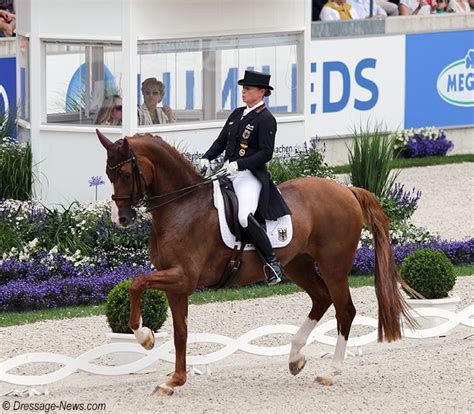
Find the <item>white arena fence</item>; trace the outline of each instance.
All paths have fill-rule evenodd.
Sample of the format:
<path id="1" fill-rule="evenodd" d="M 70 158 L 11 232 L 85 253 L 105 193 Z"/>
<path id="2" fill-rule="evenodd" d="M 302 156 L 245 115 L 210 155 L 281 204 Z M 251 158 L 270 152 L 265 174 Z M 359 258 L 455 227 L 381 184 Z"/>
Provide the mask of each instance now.
<path id="1" fill-rule="evenodd" d="M 59 354 L 42 352 L 22 354 L 6 360 L 0 363 L 0 381 L 8 383 L 29 386 L 50 384 L 64 379 L 77 371 L 82 371 L 92 374 L 114 376 L 136 373 L 149 367 L 159 360 L 174 363 L 174 342 L 170 340 L 148 352 L 138 344 L 124 343 L 105 344 L 95 348 L 75 358 Z M 220 350 L 203 355 L 190 356 L 186 359 L 193 373 L 196 366 L 205 366 L 210 374 L 209 365 L 228 357 L 237 351 L 241 351 L 255 355 L 268 357 L 285 355 L 289 354 L 291 344 L 269 347 L 250 344 L 256 339 L 270 335 L 287 334 L 295 334 L 300 327 L 292 325 L 269 325 L 254 329 L 235 339 L 216 334 L 200 333 L 188 335 L 188 344 L 197 343 L 214 343 L 224 345 Z M 434 308 L 421 308 L 411 312 L 414 317 L 439 317 L 446 321 L 432 328 L 415 330 L 405 327 L 403 335 L 407 338 L 419 339 L 430 338 L 444 335 L 460 324 L 474 329 L 474 305 L 470 305 L 463 310 L 457 313 Z M 358 348 L 360 355 L 362 346 L 377 341 L 377 331 L 378 321 L 372 317 L 356 316 L 352 325 L 365 326 L 375 328 L 370 333 L 359 336 L 349 338 L 348 347 Z M 337 337 L 328 335 L 329 332 L 336 330 L 336 320 L 332 319 L 316 327 L 307 340 L 306 346 L 314 342 L 332 346 L 336 345 Z M 52 363 L 64 365 L 56 371 L 40 375 L 19 375 L 7 373 L 11 370 L 32 363 Z M 144 356 L 133 362 L 122 365 L 114 366 L 97 365 L 91 362 L 98 358 L 111 354 L 124 352 L 140 354 Z"/>

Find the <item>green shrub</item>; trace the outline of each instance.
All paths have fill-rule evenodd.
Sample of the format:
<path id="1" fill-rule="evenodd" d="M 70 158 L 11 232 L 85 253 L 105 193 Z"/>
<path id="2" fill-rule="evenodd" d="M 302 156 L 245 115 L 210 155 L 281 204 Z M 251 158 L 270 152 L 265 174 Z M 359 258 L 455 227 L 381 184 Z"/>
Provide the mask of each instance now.
<path id="1" fill-rule="evenodd" d="M 380 199 L 389 197 L 400 171 L 391 172 L 390 164 L 394 157 L 394 139 L 390 137 L 388 131 L 377 124 L 374 128 L 367 127 L 365 130 L 361 127 L 353 130 L 354 138 L 353 148 L 349 152 L 350 180 L 353 186 L 360 187 L 365 189 L 373 193 Z"/>
<path id="2" fill-rule="evenodd" d="M 30 144 L 19 144 L 13 143 L 7 138 L 3 138 L 0 142 L 0 199 L 30 200 L 32 195 L 32 154 Z"/>
<path id="3" fill-rule="evenodd" d="M 401 268 L 401 276 L 410 286 L 427 299 L 445 298 L 454 286 L 456 279 L 453 266 L 447 256 L 442 252 L 430 249 L 419 249 L 414 252 L 405 259 Z"/>
<path id="4" fill-rule="evenodd" d="M 128 325 L 130 314 L 130 303 L 129 288 L 134 280 L 130 279 L 116 285 L 108 295 L 105 307 L 105 314 L 109 325 L 114 333 L 132 333 Z M 167 313 L 168 305 L 167 300 L 163 292 L 153 289 L 148 289 L 142 294 L 141 313 L 142 311 L 143 326 L 148 327 L 155 332 L 161 328 L 167 317 Z"/>
<path id="5" fill-rule="evenodd" d="M 286 181 L 300 177 L 313 176 L 324 178 L 335 178 L 334 171 L 324 162 L 324 153 L 318 149 L 309 149 L 308 151 L 302 152 L 295 156 L 290 158 L 280 157 L 273 158 L 269 163 L 269 169 L 272 174 L 272 178 L 278 185 Z"/>

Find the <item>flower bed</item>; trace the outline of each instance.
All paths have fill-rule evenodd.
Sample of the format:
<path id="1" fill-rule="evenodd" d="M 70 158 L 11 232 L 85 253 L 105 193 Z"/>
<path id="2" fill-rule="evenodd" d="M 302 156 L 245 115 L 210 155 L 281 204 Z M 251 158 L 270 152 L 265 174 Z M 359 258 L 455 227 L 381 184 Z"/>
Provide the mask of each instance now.
<path id="1" fill-rule="evenodd" d="M 400 157 L 409 158 L 432 156 L 443 156 L 454 147 L 453 143 L 446 138 L 445 131 L 434 128 L 420 128 L 400 131 L 393 135 L 395 139 L 395 150 Z"/>
<path id="2" fill-rule="evenodd" d="M 474 237 L 466 241 L 457 241 L 453 242 L 437 240 L 422 244 L 411 244 L 398 246 L 394 246 L 395 261 L 400 266 L 405 258 L 416 250 L 424 248 L 428 248 L 443 252 L 445 253 L 454 265 L 467 265 L 474 264 Z M 357 250 L 351 274 L 356 275 L 365 275 L 374 273 L 375 263 L 375 253 L 372 247 L 368 246 L 362 246 Z"/>

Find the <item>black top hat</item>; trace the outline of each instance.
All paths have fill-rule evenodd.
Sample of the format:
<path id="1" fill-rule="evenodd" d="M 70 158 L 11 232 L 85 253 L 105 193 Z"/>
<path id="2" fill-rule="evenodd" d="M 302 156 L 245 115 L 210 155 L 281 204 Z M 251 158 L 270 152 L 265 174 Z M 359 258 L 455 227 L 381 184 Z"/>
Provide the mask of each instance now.
<path id="1" fill-rule="evenodd" d="M 237 84 L 244 86 L 251 86 L 263 88 L 273 90 L 273 87 L 270 86 L 269 83 L 271 75 L 259 72 L 246 70 L 245 73 L 244 78 L 239 80 Z"/>

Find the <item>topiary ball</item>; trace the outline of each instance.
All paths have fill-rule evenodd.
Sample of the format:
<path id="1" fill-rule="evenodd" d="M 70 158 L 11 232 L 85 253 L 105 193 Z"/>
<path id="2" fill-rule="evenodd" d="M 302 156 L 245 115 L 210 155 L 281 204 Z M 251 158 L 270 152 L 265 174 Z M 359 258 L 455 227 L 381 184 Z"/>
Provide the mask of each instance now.
<path id="1" fill-rule="evenodd" d="M 405 258 L 400 271 L 401 277 L 407 282 L 409 286 L 428 299 L 445 298 L 455 285 L 456 280 L 456 276 L 454 272 L 454 267 L 449 259 L 444 253 L 430 249 L 419 249 L 414 252 Z"/>
<path id="2" fill-rule="evenodd" d="M 105 307 L 105 314 L 109 325 L 114 333 L 133 333 L 128 325 L 130 314 L 130 300 L 129 289 L 134 279 L 130 279 L 116 285 L 109 293 Z M 168 302 L 164 293 L 154 289 L 148 289 L 142 293 L 141 307 L 141 311 L 143 322 L 143 326 L 149 327 L 153 331 L 157 331 L 161 328 L 167 317 Z"/>

